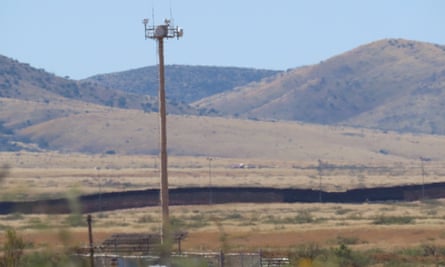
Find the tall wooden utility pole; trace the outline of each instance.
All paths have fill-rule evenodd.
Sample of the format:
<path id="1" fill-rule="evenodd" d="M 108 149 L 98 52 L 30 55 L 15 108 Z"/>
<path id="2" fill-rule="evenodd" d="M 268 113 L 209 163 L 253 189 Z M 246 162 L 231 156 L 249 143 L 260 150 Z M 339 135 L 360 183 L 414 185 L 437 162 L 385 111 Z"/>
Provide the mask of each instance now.
<path id="1" fill-rule="evenodd" d="M 178 27 L 174 27 L 170 25 L 170 20 L 166 19 L 162 25 L 154 26 L 148 26 L 148 19 L 144 19 L 143 22 L 145 26 L 145 38 L 156 39 L 158 44 L 159 66 L 159 104 L 160 126 L 160 157 L 161 161 L 160 184 L 161 221 L 161 241 L 164 245 L 168 239 L 168 231 L 170 226 L 169 219 L 169 200 L 168 183 L 167 160 L 167 137 L 166 114 L 165 80 L 164 63 L 164 38 L 178 38 L 183 36 L 183 30 Z"/>
<path id="2" fill-rule="evenodd" d="M 166 116 L 165 89 L 164 63 L 163 48 L 163 38 L 158 38 L 159 69 L 159 104 L 160 126 L 160 157 L 161 161 L 160 180 L 160 198 L 161 210 L 162 214 L 161 219 L 162 226 L 161 237 L 162 242 L 164 243 L 164 239 L 166 235 L 166 230 L 169 226 L 169 201 L 168 180 L 167 163 L 168 165 L 167 154 L 167 139 Z"/>

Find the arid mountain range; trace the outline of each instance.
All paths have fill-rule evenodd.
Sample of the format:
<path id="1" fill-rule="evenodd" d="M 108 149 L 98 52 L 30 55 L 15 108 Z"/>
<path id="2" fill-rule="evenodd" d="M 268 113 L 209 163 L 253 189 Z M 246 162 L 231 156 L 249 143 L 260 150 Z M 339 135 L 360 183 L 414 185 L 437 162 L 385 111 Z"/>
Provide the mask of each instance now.
<path id="1" fill-rule="evenodd" d="M 437 134 L 445 134 L 445 46 L 404 40 L 388 39 L 364 45 L 315 65 L 297 68 L 280 74 L 273 79 L 268 79 L 203 99 L 194 104 L 198 107 L 214 108 L 223 114 L 246 118 L 255 118 L 261 120 L 286 120 L 335 125 L 343 125 L 409 132 Z"/>
<path id="2" fill-rule="evenodd" d="M 244 68 L 226 67 L 167 65 L 165 68 L 165 73 L 167 88 L 167 97 L 175 102 L 182 102 L 189 103 L 220 93 L 227 91 L 240 86 L 244 86 L 252 82 L 261 80 L 281 72 L 279 71 L 263 70 Z M 143 95 L 145 94 L 156 97 L 158 94 L 159 75 L 158 77 L 158 66 L 147 67 L 115 73 L 93 76 L 83 81 L 91 82 L 109 88 L 117 89 L 131 93 Z"/>
<path id="3" fill-rule="evenodd" d="M 405 134 L 420 134 L 433 143 L 441 143 L 445 133 L 445 46 L 399 39 L 386 39 L 364 45 L 311 66 L 305 66 L 285 71 L 274 71 L 227 67 L 185 66 L 171 65 L 166 68 L 167 95 L 168 99 L 170 152 L 177 155 L 214 155 L 228 157 L 262 156 L 272 158 L 281 153 L 278 158 L 299 157 L 299 152 L 313 154 L 311 158 L 317 158 L 317 148 L 348 151 L 344 156 L 354 158 L 354 153 L 363 155 L 367 158 L 387 156 L 415 158 L 428 151 L 429 143 L 412 155 L 398 147 L 404 143 L 421 142 L 401 137 Z M 0 55 L 0 150 L 37 150 L 48 149 L 66 152 L 107 153 L 157 153 L 157 66 L 115 73 L 98 75 L 79 81 L 57 76 Z M 361 145 L 356 138 L 364 138 L 364 143 L 373 142 L 365 138 L 378 136 L 383 141 L 369 146 Z M 403 143 L 390 142 L 391 138 Z"/>

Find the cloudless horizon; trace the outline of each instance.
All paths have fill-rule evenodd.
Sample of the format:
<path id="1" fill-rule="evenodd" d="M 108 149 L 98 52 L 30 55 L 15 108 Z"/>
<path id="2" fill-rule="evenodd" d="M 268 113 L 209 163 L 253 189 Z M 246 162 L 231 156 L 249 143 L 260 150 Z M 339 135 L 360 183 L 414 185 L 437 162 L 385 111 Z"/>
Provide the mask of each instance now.
<path id="1" fill-rule="evenodd" d="M 69 76 L 74 79 L 81 79 L 94 75 L 128 70 L 157 64 L 156 41 L 145 40 L 142 19 L 149 18 L 151 25 L 153 14 L 156 26 L 172 15 L 174 24 L 184 29 L 184 37 L 178 40 L 170 39 L 165 42 L 165 64 L 174 64 L 242 67 L 281 70 L 314 64 L 362 45 L 386 38 L 399 38 L 445 45 L 445 15 L 445 0 L 366 0 L 362 1 L 348 0 L 329 1 L 317 0 L 310 1 L 296 0 L 259 1 L 247 0 L 240 1 L 230 0 L 220 1 L 190 0 L 186 1 L 172 0 L 142 0 L 122 1 L 114 0 L 74 1 L 52 0 L 3 0 L 0 4 L 0 54 L 45 70 L 60 76 Z"/>

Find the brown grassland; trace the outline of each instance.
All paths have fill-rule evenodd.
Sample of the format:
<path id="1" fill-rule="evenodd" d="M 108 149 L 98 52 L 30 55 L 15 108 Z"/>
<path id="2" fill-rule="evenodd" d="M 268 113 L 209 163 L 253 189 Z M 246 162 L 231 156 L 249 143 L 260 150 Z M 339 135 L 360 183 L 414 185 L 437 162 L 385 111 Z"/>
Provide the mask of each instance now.
<path id="1" fill-rule="evenodd" d="M 303 244 L 316 243 L 323 247 L 329 247 L 343 242 L 358 250 L 378 249 L 393 251 L 428 244 L 445 247 L 445 211 L 444 200 L 425 200 L 418 202 L 341 204 L 336 203 L 254 204 L 238 203 L 218 205 L 186 206 L 173 206 L 170 211 L 174 227 L 188 231 L 189 235 L 183 243 L 183 249 L 191 251 L 219 250 L 223 247 L 236 251 L 249 251 L 261 248 L 279 250 L 292 248 Z M 321 174 L 323 191 L 339 191 L 360 187 L 384 186 L 400 184 L 419 184 L 423 179 L 426 183 L 442 181 L 445 172 L 443 161 L 424 162 L 424 177 L 418 160 L 368 164 L 340 162 L 331 162 L 336 168 L 317 169 L 318 162 L 247 159 L 214 158 L 211 162 L 205 157 L 170 157 L 169 162 L 169 178 L 171 187 L 202 186 L 252 186 L 297 187 L 318 189 Z M 150 188 L 158 188 L 158 157 L 147 156 L 98 155 L 18 152 L 19 153 L 0 153 L 0 161 L 10 166 L 7 177 L 2 181 L 1 200 L 23 200 L 73 196 L 91 193 Z M 0 229 L 16 228 L 26 241 L 33 242 L 36 247 L 47 248 L 85 245 L 88 240 L 84 214 L 72 214 L 68 215 L 12 214 L 0 215 Z M 100 242 L 113 233 L 122 232 L 159 232 L 159 207 L 148 207 L 136 209 L 97 212 L 93 214 L 95 242 Z M 241 163 L 250 168 L 236 168 Z M 225 242 L 220 238 L 225 235 Z"/>

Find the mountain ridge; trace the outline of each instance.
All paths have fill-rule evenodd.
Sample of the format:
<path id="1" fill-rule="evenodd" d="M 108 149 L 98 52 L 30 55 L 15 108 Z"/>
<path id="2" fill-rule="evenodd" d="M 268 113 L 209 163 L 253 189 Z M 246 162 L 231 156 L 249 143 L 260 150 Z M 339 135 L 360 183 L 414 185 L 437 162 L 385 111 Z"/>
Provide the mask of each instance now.
<path id="1" fill-rule="evenodd" d="M 293 120 L 325 124 L 337 124 L 391 130 L 422 132 L 436 134 L 445 134 L 443 115 L 440 108 L 445 102 L 445 94 L 443 86 L 445 82 L 445 47 L 437 45 L 400 39 L 385 39 L 364 45 L 324 61 L 319 64 L 293 69 L 277 76 L 274 80 L 244 87 L 222 93 L 193 103 L 198 108 L 213 108 L 226 115 L 247 118 L 255 118 L 261 120 Z M 398 118 L 391 120 L 384 117 L 375 118 L 371 121 L 361 121 L 355 116 L 360 115 L 365 119 L 371 120 L 372 116 L 364 114 L 387 105 L 391 106 L 393 101 L 409 96 L 405 103 L 400 105 L 406 108 L 407 102 L 415 102 L 417 98 L 429 93 L 435 93 L 437 105 L 430 108 L 439 111 L 439 115 L 429 119 L 434 126 L 427 128 L 420 124 L 409 128 L 397 126 L 409 124 L 403 116 L 393 116 Z M 415 110 L 406 110 L 405 113 L 416 114 Z M 387 106 L 386 110 L 401 111 Z M 414 118 L 417 122 L 422 118 Z M 390 122 L 384 123 L 385 119 Z"/>
<path id="2" fill-rule="evenodd" d="M 264 78 L 274 76 L 282 71 L 248 68 L 234 67 L 199 66 L 185 65 L 165 65 L 166 90 L 167 98 L 177 102 L 183 102 L 188 103 L 193 102 L 207 96 L 222 92 L 239 86 L 260 80 Z M 156 97 L 158 94 L 158 66 L 150 66 L 126 71 L 91 76 L 81 81 L 92 82 L 103 86 L 141 95 L 148 95 Z"/>

